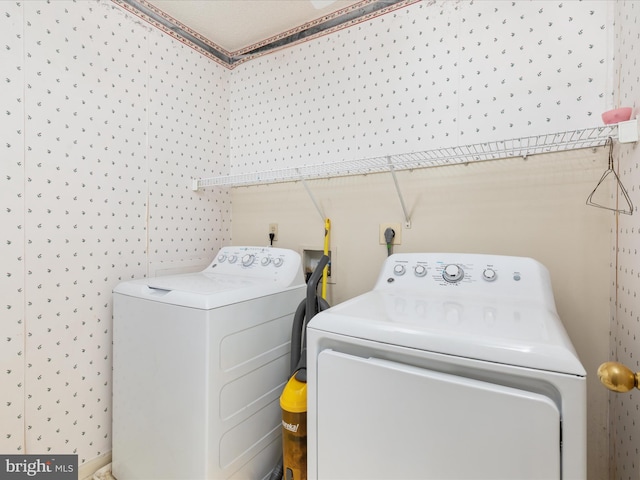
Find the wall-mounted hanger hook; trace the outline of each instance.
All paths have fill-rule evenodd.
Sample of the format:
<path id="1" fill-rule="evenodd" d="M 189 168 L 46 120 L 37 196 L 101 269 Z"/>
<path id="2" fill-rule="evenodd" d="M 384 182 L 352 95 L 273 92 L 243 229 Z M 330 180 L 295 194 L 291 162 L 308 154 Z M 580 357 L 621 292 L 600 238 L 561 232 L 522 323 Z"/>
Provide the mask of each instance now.
<path id="1" fill-rule="evenodd" d="M 613 140 L 610 136 L 606 141 L 604 147 L 609 147 L 608 166 L 607 170 L 603 174 L 598 183 L 586 200 L 587 205 L 614 211 L 614 212 L 632 215 L 633 211 L 633 204 L 629 195 L 614 168 L 613 155 Z M 619 208 L 616 201 L 616 206 L 614 207 L 609 206 L 598 203 L 593 200 L 594 195 L 599 189 L 605 180 L 605 179 L 611 175 L 615 178 L 616 197 L 618 197 L 618 190 L 622 195 L 626 204 L 625 208 Z"/>

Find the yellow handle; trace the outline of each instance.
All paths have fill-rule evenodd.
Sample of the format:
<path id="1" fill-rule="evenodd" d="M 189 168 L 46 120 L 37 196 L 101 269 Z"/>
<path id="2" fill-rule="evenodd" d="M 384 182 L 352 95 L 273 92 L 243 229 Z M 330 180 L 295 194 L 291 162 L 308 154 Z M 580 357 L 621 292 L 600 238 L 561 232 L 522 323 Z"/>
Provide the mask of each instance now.
<path id="1" fill-rule="evenodd" d="M 324 251 L 324 255 L 329 256 L 329 235 L 331 224 L 330 219 L 326 218 L 325 221 Z M 326 300 L 327 287 L 328 267 L 328 263 L 323 270 L 322 282 L 321 291 L 321 297 Z"/>
<path id="2" fill-rule="evenodd" d="M 599 366 L 597 373 L 600 380 L 603 385 L 610 390 L 621 393 L 630 391 L 634 388 L 639 388 L 640 380 L 640 372 L 634 372 L 623 364 L 616 362 L 606 362 Z"/>

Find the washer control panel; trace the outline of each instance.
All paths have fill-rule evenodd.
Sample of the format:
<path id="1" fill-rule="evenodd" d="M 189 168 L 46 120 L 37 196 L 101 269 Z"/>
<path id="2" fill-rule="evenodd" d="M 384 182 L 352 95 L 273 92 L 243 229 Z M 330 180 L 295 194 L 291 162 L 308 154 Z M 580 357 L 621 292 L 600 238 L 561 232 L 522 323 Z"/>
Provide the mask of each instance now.
<path id="1" fill-rule="evenodd" d="M 550 289 L 550 282 L 548 272 L 544 266 L 531 258 L 493 255 L 438 253 L 409 253 L 405 254 L 395 254 L 387 258 L 375 288 L 417 288 L 421 290 L 437 292 L 445 290 L 450 293 L 457 291 L 484 293 L 490 292 L 497 295 L 518 293 L 519 296 L 525 295 L 528 288 Z"/>
<path id="2" fill-rule="evenodd" d="M 202 273 L 219 273 L 258 277 L 272 276 L 276 274 L 282 276 L 297 275 L 297 271 L 301 269 L 301 259 L 299 254 L 293 250 L 270 247 L 240 246 L 236 247 L 224 247 L 220 250 L 211 264 Z"/>

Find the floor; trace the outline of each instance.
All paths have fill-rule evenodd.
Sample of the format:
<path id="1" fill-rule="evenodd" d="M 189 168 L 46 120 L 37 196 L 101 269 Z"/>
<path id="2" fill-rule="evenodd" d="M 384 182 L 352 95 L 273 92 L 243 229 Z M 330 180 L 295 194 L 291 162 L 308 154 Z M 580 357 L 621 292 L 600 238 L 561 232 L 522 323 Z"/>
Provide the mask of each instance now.
<path id="1" fill-rule="evenodd" d="M 92 478 L 92 480 L 117 480 L 112 476 L 111 471 L 111 463 L 108 464 L 97 471 L 96 471 Z"/>

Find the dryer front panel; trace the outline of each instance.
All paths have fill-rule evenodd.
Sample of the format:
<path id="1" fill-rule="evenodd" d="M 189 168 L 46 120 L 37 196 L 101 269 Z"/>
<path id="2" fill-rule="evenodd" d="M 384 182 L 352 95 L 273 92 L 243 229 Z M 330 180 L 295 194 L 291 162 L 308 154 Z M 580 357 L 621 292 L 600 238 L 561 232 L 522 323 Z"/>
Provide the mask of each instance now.
<path id="1" fill-rule="evenodd" d="M 439 372 L 377 358 L 363 358 L 327 349 L 320 352 L 317 361 L 317 465 L 317 472 L 310 472 L 310 478 L 366 480 L 391 478 L 431 480 L 461 479 L 470 480 L 490 480 L 561 479 L 561 417 L 556 403 L 544 395 L 501 385 Z"/>

